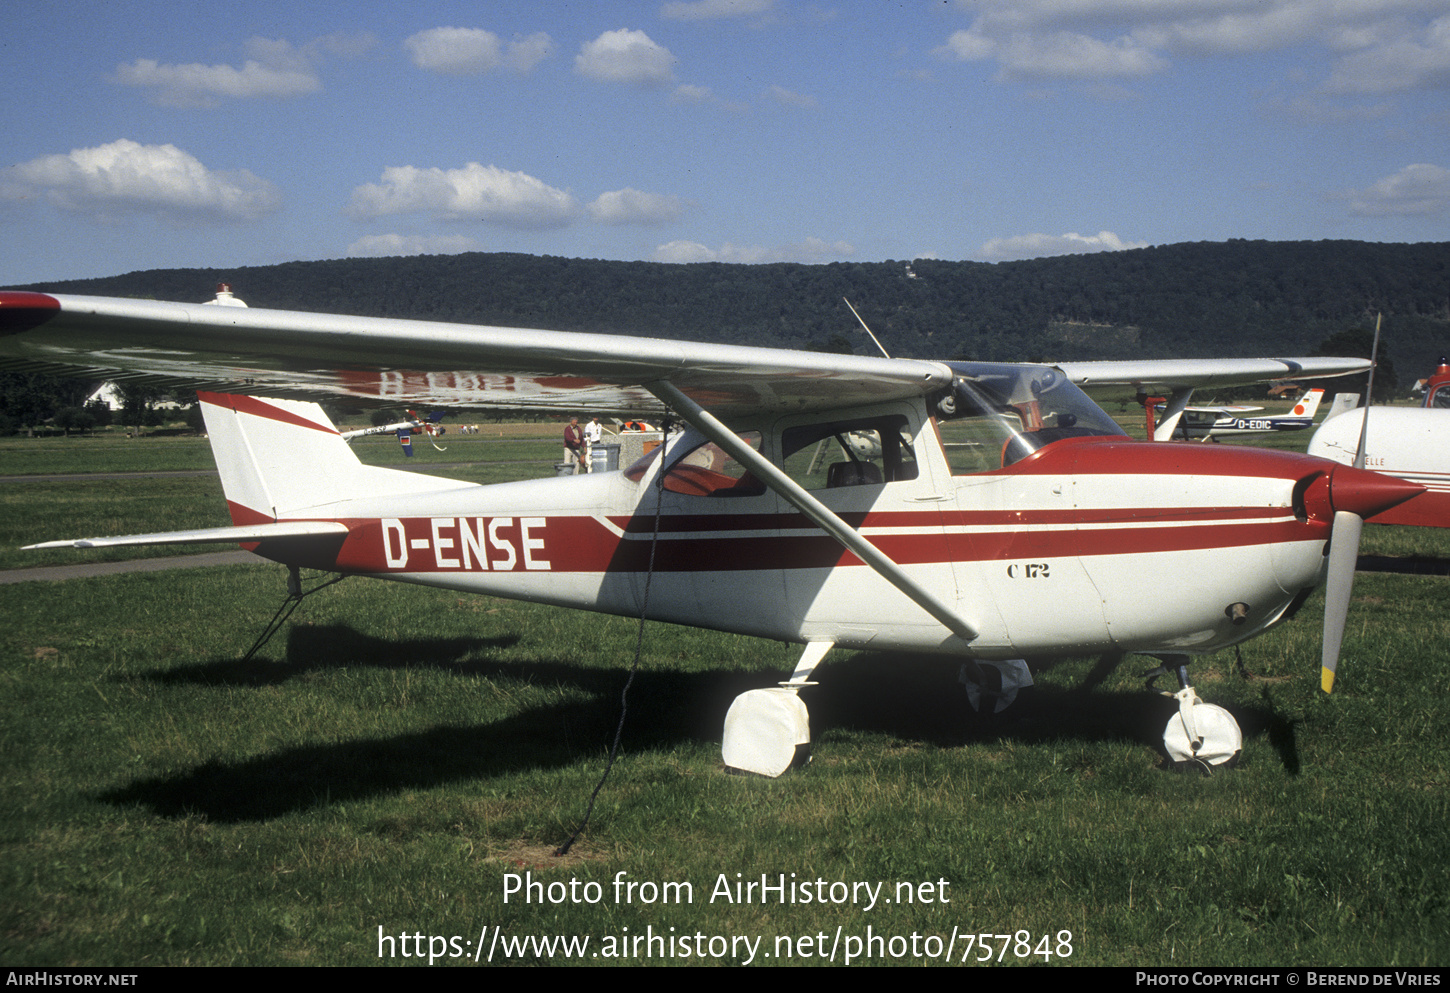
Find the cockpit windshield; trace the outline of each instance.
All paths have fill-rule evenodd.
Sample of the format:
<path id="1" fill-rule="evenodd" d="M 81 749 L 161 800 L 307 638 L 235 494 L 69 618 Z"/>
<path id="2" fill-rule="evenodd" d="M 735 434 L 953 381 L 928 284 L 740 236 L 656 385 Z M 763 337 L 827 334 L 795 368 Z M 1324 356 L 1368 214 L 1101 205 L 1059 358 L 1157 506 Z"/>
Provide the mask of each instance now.
<path id="1" fill-rule="evenodd" d="M 1052 442 L 1071 437 L 1122 436 L 1126 433 L 1059 370 L 1045 366 L 954 362 L 949 364 L 956 375 L 951 395 L 938 403 L 937 425 L 954 475 L 974 474 L 1008 466 Z"/>

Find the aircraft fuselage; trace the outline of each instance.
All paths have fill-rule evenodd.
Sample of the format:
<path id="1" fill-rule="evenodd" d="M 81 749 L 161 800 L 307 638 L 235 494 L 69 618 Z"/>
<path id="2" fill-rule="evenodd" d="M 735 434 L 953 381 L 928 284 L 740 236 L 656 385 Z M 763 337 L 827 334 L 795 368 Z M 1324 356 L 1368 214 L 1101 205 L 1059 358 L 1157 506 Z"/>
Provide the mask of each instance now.
<path id="1" fill-rule="evenodd" d="M 967 473 L 946 453 L 941 430 L 922 402 L 902 401 L 848 411 L 777 418 L 752 433 L 761 453 L 803 480 L 813 494 L 913 577 L 958 610 L 977 636 L 968 642 L 949 631 L 779 496 L 730 466 L 693 430 L 672 437 L 667 457 L 625 472 L 353 498 L 328 503 L 324 517 L 348 525 L 346 537 L 262 542 L 258 554 L 305 566 L 632 616 L 640 614 L 650 574 L 649 618 L 796 642 L 831 641 L 843 646 L 967 655 L 989 660 L 1106 651 L 1203 653 L 1245 640 L 1282 618 L 1297 596 L 1320 581 L 1332 510 L 1315 504 L 1312 484 L 1334 468 L 1320 460 L 1284 453 L 1135 442 L 1119 437 L 1063 437 L 1010 464 Z M 895 454 L 844 451 L 862 432 Z M 821 474 L 812 446 L 845 469 Z M 786 452 L 801 431 L 820 440 Z"/>

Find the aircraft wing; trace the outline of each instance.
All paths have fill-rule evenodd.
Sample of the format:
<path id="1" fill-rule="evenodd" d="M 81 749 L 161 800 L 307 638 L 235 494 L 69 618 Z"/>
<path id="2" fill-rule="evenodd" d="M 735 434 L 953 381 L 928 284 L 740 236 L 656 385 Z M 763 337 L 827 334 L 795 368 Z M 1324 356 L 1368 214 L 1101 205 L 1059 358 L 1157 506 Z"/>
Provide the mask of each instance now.
<path id="1" fill-rule="evenodd" d="M 649 383 L 668 382 L 690 399 L 721 416 L 758 411 L 802 411 L 928 394 L 949 384 L 953 373 L 944 363 L 633 337 L 126 299 L 0 291 L 0 366 L 101 379 L 141 379 L 189 388 L 379 406 L 593 410 L 621 413 L 663 409 Z M 1127 386 L 1161 395 L 1277 379 L 1342 375 L 1369 369 L 1363 359 L 1303 358 L 1110 361 L 1065 363 L 1059 367 L 1083 388 Z"/>
<path id="2" fill-rule="evenodd" d="M 724 417 L 748 411 L 799 411 L 923 395 L 949 385 L 953 372 L 942 363 L 605 335 L 138 300 L 0 291 L 0 365 L 95 379 L 142 379 L 190 388 L 377 406 L 486 407 L 631 412 L 664 409 L 647 385 L 666 381 L 692 400 Z"/>
<path id="3" fill-rule="evenodd" d="M 1366 372 L 1370 367 L 1370 360 L 1354 358 L 1304 357 L 1300 358 L 1237 359 L 1189 359 L 1104 361 L 1060 363 L 1058 367 L 1076 384 L 1091 393 L 1098 387 L 1132 387 L 1137 392 L 1160 396 L 1168 396 L 1189 390 L 1232 386 L 1289 379 L 1324 378 Z"/>

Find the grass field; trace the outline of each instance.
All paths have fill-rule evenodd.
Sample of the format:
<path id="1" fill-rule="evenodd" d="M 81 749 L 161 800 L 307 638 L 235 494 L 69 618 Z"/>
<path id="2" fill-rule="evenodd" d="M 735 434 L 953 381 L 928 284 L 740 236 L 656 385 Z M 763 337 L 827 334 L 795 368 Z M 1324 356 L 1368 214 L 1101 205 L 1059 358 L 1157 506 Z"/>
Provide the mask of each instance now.
<path id="1" fill-rule="evenodd" d="M 972 716 L 949 661 L 866 654 L 832 655 L 807 691 L 816 748 L 811 766 L 775 781 L 724 775 L 718 745 L 725 710 L 736 693 L 784 678 L 799 652 L 792 645 L 649 624 L 618 762 L 582 838 L 566 858 L 551 855 L 579 821 L 603 766 L 638 631 L 632 621 L 352 578 L 314 596 L 252 663 L 239 661 L 282 597 L 283 568 L 267 564 L 0 586 L 7 621 L 0 646 L 0 963 L 8 965 L 420 964 L 471 964 L 478 944 L 498 962 L 782 964 L 853 952 L 873 964 L 977 960 L 985 932 L 989 956 L 1013 963 L 1142 965 L 1289 964 L 1443 965 L 1450 962 L 1450 808 L 1447 577 L 1360 575 L 1335 695 L 1317 690 L 1321 595 L 1268 636 L 1194 664 L 1200 694 L 1234 712 L 1247 736 L 1241 766 L 1208 778 L 1165 770 L 1156 745 L 1173 703 L 1143 690 L 1144 661 L 1066 660 L 1037 674 L 1038 684 L 1007 716 Z M 134 530 L 137 516 L 221 523 L 220 496 L 212 478 L 1 484 L 7 543 L 52 537 L 78 513 L 84 531 Z M 481 448 L 510 465 L 456 467 L 480 480 L 549 473 L 553 435 Z M 1450 560 L 1450 534 L 1369 527 L 1364 551 Z M 727 899 L 720 888 L 763 878 L 773 885 L 826 881 L 812 903 Z M 19 441 L 0 445 L 0 475 L 35 471 Z M 158 439 L 176 468 L 208 468 L 184 439 Z M 61 452 L 97 472 L 114 464 L 102 438 L 88 453 Z M 583 949 L 514 944 L 530 937 L 589 939 Z"/>

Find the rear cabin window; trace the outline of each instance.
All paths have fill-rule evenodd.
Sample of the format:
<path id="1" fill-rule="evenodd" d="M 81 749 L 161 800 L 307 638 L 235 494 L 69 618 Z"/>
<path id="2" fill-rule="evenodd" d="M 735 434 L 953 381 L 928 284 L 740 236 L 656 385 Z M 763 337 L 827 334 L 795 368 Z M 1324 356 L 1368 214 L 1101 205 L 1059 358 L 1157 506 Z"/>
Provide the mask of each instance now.
<path id="1" fill-rule="evenodd" d="M 733 497 L 758 495 L 765 492 L 765 486 L 732 456 L 712 442 L 706 441 L 686 451 L 676 458 L 671 452 L 672 463 L 666 471 L 663 486 L 666 491 L 692 496 Z M 625 470 L 624 477 L 638 483 L 663 449 L 660 445 Z M 739 438 L 758 452 L 762 441 L 760 431 L 742 433 Z"/>

